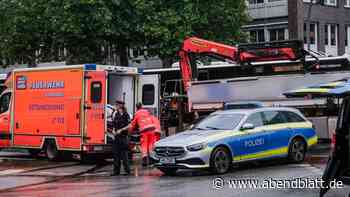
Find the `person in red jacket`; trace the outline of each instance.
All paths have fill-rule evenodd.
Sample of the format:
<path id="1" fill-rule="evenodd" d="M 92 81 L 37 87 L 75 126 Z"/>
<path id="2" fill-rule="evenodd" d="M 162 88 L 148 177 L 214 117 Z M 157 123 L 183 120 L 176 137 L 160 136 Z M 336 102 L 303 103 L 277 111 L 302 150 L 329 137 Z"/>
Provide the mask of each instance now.
<path id="1" fill-rule="evenodd" d="M 142 164 L 145 166 L 149 163 L 149 154 L 152 150 L 154 142 L 156 137 L 155 136 L 156 127 L 153 121 L 152 115 L 150 114 L 148 110 L 142 108 L 142 104 L 138 103 L 136 106 L 137 110 L 133 119 L 129 127 L 129 132 L 132 133 L 138 131 L 140 134 L 141 149 L 143 162 Z"/>
<path id="2" fill-rule="evenodd" d="M 155 143 L 156 142 L 160 140 L 161 134 L 161 127 L 159 119 L 155 116 L 152 115 L 152 121 L 155 126 L 155 136 L 154 140 L 152 144 L 152 150 L 153 148 L 153 147 Z"/>

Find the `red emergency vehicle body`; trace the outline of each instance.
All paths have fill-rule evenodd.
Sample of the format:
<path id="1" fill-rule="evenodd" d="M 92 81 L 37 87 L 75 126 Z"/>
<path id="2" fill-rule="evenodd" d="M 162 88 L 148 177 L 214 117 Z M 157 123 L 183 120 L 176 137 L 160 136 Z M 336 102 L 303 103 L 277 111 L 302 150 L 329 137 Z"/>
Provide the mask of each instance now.
<path id="1" fill-rule="evenodd" d="M 108 154 L 111 150 L 111 146 L 106 144 L 106 123 L 105 106 L 107 103 L 107 82 L 108 72 L 101 67 L 94 65 L 82 65 L 78 66 L 68 66 L 52 68 L 39 68 L 14 70 L 7 82 L 8 89 L 1 95 L 0 102 L 0 148 L 15 147 L 33 150 L 43 150 L 47 151 L 47 155 L 52 157 L 62 151 L 70 151 L 84 153 Z M 130 68 L 127 72 L 137 75 L 137 69 Z"/>

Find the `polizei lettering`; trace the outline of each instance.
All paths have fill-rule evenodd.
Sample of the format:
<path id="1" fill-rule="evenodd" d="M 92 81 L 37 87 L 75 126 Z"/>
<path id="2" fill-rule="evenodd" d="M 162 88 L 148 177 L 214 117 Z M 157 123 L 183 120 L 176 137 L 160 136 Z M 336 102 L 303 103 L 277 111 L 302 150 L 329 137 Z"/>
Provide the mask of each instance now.
<path id="1" fill-rule="evenodd" d="M 250 147 L 254 147 L 264 145 L 264 139 L 262 138 L 258 138 L 256 139 L 248 140 L 244 142 L 245 146 L 245 147 L 249 148 Z"/>
<path id="2" fill-rule="evenodd" d="M 64 88 L 64 81 L 34 81 L 34 82 L 30 84 L 30 89 L 55 89 Z"/>

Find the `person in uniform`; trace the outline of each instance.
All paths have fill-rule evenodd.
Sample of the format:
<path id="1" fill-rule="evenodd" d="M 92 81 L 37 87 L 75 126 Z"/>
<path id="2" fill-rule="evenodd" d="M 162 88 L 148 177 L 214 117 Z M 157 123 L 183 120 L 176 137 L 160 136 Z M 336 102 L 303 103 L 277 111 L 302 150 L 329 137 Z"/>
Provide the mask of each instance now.
<path id="1" fill-rule="evenodd" d="M 129 132 L 131 133 L 138 132 L 140 133 L 140 138 L 142 157 L 142 162 L 143 166 L 147 166 L 149 163 L 149 154 L 151 150 L 154 141 L 156 128 L 151 114 L 150 115 L 149 111 L 143 108 L 141 103 L 139 103 L 135 106 L 137 110 L 134 117 L 130 124 L 129 128 Z"/>
<path id="2" fill-rule="evenodd" d="M 124 102 L 120 101 L 116 101 L 116 111 L 113 120 L 115 132 L 115 138 L 113 142 L 112 149 L 114 162 L 113 163 L 113 171 L 112 176 L 115 176 L 120 174 L 121 163 L 123 160 L 123 166 L 127 176 L 128 175 L 130 174 L 130 169 L 128 155 L 129 147 L 128 132 L 127 127 L 130 121 L 130 117 L 124 105 Z"/>

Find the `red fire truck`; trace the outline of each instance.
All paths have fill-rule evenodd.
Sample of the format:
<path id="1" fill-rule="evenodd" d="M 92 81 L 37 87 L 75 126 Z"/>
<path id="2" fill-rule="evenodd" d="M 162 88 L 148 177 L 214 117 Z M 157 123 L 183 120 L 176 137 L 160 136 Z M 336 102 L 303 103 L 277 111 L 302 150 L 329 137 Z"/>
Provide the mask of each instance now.
<path id="1" fill-rule="evenodd" d="M 113 104 L 117 100 L 123 100 L 128 110 L 131 114 L 135 111 L 134 107 L 137 102 L 142 101 L 152 112 L 157 112 L 158 103 L 158 81 L 157 76 L 142 76 L 137 68 L 87 64 L 85 65 L 22 69 L 14 70 L 8 78 L 6 82 L 7 89 L 0 95 L 0 148 L 21 148 L 28 149 L 31 154 L 35 155 L 44 150 L 49 159 L 54 160 L 66 153 L 75 153 L 79 155 L 105 155 L 111 153 L 111 148 L 107 141 L 106 129 L 107 125 L 106 110 L 108 104 Z"/>

